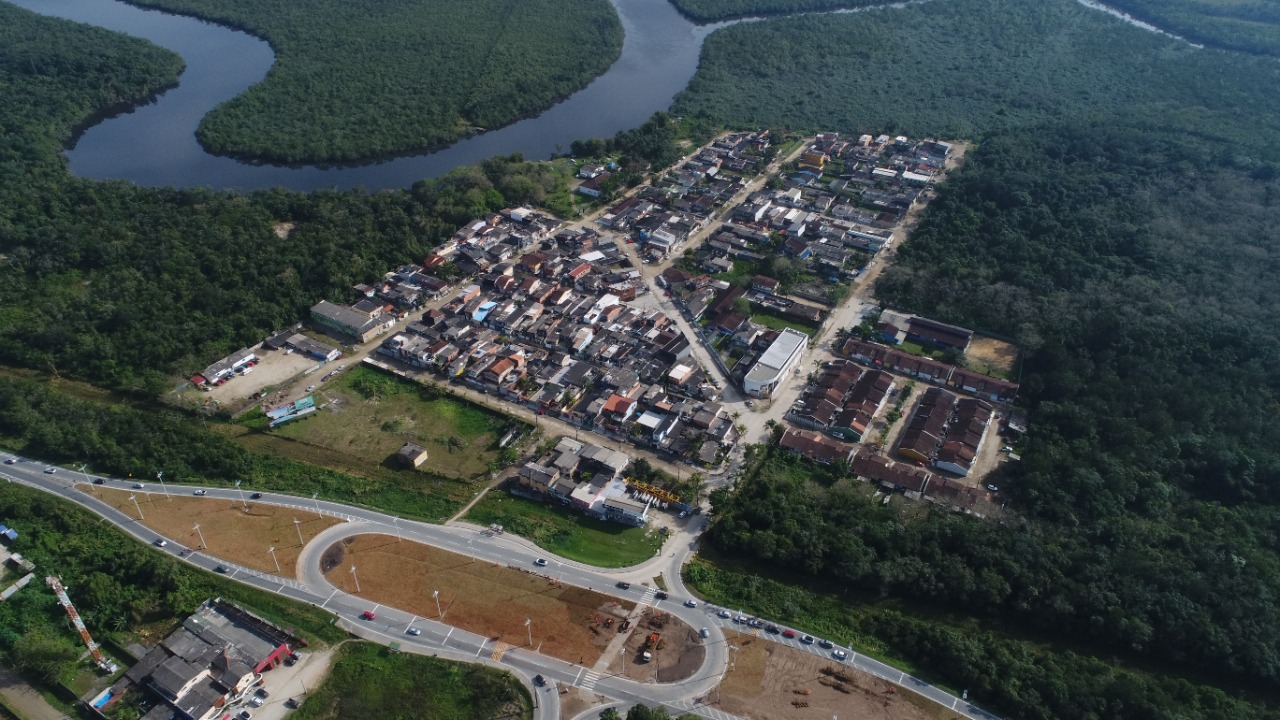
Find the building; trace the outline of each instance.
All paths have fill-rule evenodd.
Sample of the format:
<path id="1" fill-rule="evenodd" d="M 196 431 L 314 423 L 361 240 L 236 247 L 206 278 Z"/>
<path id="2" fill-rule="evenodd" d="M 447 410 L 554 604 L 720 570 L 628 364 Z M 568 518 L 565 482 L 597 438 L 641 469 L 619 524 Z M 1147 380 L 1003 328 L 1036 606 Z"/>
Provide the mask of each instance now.
<path id="1" fill-rule="evenodd" d="M 907 333 L 907 338 L 914 342 L 944 349 L 951 349 L 961 352 L 966 351 L 972 339 L 973 331 L 919 317 L 914 317 L 908 322 Z"/>
<path id="2" fill-rule="evenodd" d="M 852 447 L 826 437 L 820 433 L 807 431 L 789 427 L 783 434 L 779 442 L 779 447 L 783 449 L 803 456 L 818 463 L 826 465 L 839 461 L 850 462 L 854 452 Z"/>
<path id="3" fill-rule="evenodd" d="M 397 457 L 406 467 L 416 468 L 422 465 L 428 458 L 428 453 L 427 449 L 412 443 L 408 443 L 401 448 L 397 453 Z"/>
<path id="4" fill-rule="evenodd" d="M 324 332 L 344 337 L 353 338 L 362 343 L 375 337 L 386 329 L 387 324 L 379 310 L 371 308 L 369 314 L 352 308 L 341 306 L 322 300 L 311 308 L 311 317 L 314 324 Z"/>
<path id="5" fill-rule="evenodd" d="M 747 373 L 743 380 L 743 391 L 751 397 L 770 398 L 786 374 L 797 368 L 808 344 L 809 335 L 790 328 L 784 328 Z"/>
<path id="6" fill-rule="evenodd" d="M 228 377 L 257 360 L 256 354 L 253 350 L 243 349 L 232 354 L 210 365 L 202 371 L 201 375 L 208 383 L 215 383 L 219 380 Z"/>

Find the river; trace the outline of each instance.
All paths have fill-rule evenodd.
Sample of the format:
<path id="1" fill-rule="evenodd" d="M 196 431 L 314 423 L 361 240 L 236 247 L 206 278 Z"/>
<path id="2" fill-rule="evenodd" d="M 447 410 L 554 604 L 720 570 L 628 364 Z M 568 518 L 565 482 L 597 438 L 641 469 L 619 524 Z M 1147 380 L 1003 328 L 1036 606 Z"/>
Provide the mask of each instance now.
<path id="1" fill-rule="evenodd" d="M 290 167 L 250 163 L 207 154 L 194 137 L 199 121 L 215 106 L 238 95 L 265 77 L 275 58 L 267 42 L 250 35 L 201 20 L 133 7 L 117 0 L 5 0 L 34 12 L 102 27 L 147 40 L 180 54 L 187 64 L 178 85 L 149 104 L 90 126 L 67 153 L 72 173 L 85 178 L 126 180 L 147 187 L 202 187 L 246 190 L 279 186 L 299 190 L 363 187 L 370 190 L 408 187 L 420 179 L 437 177 L 456 167 L 473 164 L 492 156 L 519 152 L 531 159 L 544 159 L 578 139 L 610 137 L 623 130 L 637 127 L 655 112 L 666 109 L 695 73 L 704 37 L 729 23 L 696 25 L 681 16 L 667 0 L 613 0 L 626 35 L 619 59 L 586 87 L 538 116 L 463 140 L 435 152 L 404 156 L 375 163 L 327 167 L 310 166 Z"/>

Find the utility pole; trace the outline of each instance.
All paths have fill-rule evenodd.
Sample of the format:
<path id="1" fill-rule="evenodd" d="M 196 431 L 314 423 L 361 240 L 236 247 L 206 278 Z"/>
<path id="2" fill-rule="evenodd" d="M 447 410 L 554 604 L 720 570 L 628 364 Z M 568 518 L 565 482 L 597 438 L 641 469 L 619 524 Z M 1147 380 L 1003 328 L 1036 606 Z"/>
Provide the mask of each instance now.
<path id="1" fill-rule="evenodd" d="M 131 494 L 129 499 L 133 501 L 139 516 L 139 520 L 145 519 L 141 510 L 135 495 Z"/>
<path id="2" fill-rule="evenodd" d="M 401 541 L 401 536 L 400 531 L 398 525 L 398 516 L 393 518 L 393 525 L 395 529 L 398 544 Z"/>
<path id="3" fill-rule="evenodd" d="M 198 535 L 200 539 L 201 549 L 207 548 L 207 543 L 206 543 L 199 525 L 197 522 L 194 526 L 194 528 Z"/>
<path id="4" fill-rule="evenodd" d="M 352 564 L 350 571 L 353 577 L 356 587 L 356 592 L 359 593 L 361 592 L 360 585 L 358 581 L 358 575 L 357 577 L 356 567 Z"/>
<path id="5" fill-rule="evenodd" d="M 318 502 L 318 492 L 313 492 L 313 501 L 315 504 L 316 509 L 316 513 L 318 517 L 323 517 Z"/>
<path id="6" fill-rule="evenodd" d="M 531 618 L 527 618 L 524 624 L 525 624 L 528 634 L 528 644 L 531 648 L 532 644 L 531 629 Z"/>
<path id="7" fill-rule="evenodd" d="M 272 557 L 275 564 L 276 569 L 277 573 L 282 572 L 276 556 L 274 546 L 268 547 L 268 552 Z"/>
<path id="8" fill-rule="evenodd" d="M 298 518 L 294 517 L 293 521 L 299 537 L 300 545 L 301 546 L 305 545 L 305 541 L 300 530 L 300 522 Z"/>

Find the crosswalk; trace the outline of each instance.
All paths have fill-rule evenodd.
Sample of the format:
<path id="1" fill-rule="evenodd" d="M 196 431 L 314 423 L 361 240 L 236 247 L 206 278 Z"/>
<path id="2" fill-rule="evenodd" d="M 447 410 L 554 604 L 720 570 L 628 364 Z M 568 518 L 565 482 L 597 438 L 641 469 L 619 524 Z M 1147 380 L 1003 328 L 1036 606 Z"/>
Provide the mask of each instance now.
<path id="1" fill-rule="evenodd" d="M 653 606 L 655 603 L 656 588 L 652 587 L 645 587 L 645 591 L 638 603 L 649 606 Z"/>
<path id="2" fill-rule="evenodd" d="M 578 686 L 582 689 L 588 691 L 592 691 L 601 677 L 601 674 L 591 670 L 587 670 L 582 676 Z"/>
<path id="3" fill-rule="evenodd" d="M 504 642 L 499 641 L 495 644 L 495 648 L 490 655 L 491 659 L 495 661 L 501 661 L 505 654 L 512 646 Z"/>

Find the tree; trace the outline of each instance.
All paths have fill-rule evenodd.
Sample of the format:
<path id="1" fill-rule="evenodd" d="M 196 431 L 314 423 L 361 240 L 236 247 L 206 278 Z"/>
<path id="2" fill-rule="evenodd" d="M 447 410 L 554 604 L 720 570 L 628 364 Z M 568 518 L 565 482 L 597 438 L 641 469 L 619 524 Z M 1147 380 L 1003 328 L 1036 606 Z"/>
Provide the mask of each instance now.
<path id="1" fill-rule="evenodd" d="M 616 709 L 611 707 L 603 711 L 599 716 L 600 720 L 622 720 L 622 717 Z"/>
<path id="2" fill-rule="evenodd" d="M 56 682 L 74 663 L 79 653 L 78 649 L 67 640 L 50 634 L 43 628 L 27 632 L 15 642 L 10 656 L 16 668 L 21 671 L 37 675 L 51 682 Z"/>

